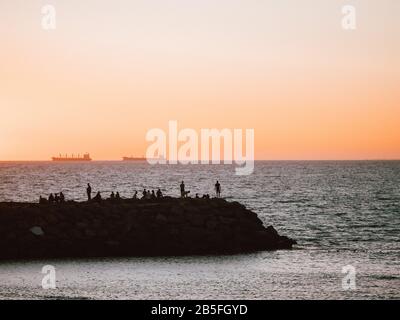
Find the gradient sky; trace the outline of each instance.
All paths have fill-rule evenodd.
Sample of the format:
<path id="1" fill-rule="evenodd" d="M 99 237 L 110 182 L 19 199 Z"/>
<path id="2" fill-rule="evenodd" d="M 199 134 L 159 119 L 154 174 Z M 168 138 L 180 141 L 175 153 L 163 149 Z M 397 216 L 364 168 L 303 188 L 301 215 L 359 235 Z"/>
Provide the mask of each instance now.
<path id="1" fill-rule="evenodd" d="M 45 160 L 60 153 L 76 153 L 90 152 L 94 159 L 119 159 L 124 155 L 144 155 L 148 144 L 145 140 L 147 130 L 157 127 L 167 129 L 169 120 L 178 120 L 179 128 L 255 128 L 256 159 L 400 159 L 400 0 L 341 1 L 337 0 L 217 0 L 109 0 L 0 0 L 0 160 Z M 41 28 L 41 6 L 52 3 L 57 9 L 57 30 L 45 31 Z M 357 30 L 345 31 L 341 28 L 341 7 L 346 4 L 354 5 L 357 10 Z"/>

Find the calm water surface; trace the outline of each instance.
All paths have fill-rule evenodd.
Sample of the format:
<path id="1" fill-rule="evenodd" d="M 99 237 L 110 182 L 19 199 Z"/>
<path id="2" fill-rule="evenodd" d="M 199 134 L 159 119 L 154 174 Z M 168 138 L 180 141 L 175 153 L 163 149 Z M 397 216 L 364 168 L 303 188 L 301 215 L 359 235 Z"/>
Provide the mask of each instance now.
<path id="1" fill-rule="evenodd" d="M 166 195 L 178 196 L 180 180 L 184 180 L 191 193 L 211 193 L 216 179 L 221 181 L 223 196 L 230 200 L 237 200 L 256 212 L 266 225 L 274 225 L 279 232 L 297 240 L 299 244 L 294 250 L 289 250 L 230 256 L 135 258 L 76 260 L 53 260 L 34 262 L 0 262 L 0 298 L 11 299 L 21 298 L 150 299 L 201 299 L 205 298 L 226 299 L 319 299 L 323 298 L 336 299 L 359 298 L 363 299 L 400 298 L 400 161 L 299 162 L 257 162 L 254 173 L 249 176 L 235 176 L 233 167 L 224 165 L 168 166 L 151 166 L 143 163 L 97 162 L 76 164 L 48 163 L 0 163 L 0 201 L 36 201 L 40 195 L 63 191 L 68 199 L 84 200 L 86 182 L 91 182 L 93 189 L 102 191 L 104 196 L 113 190 L 128 198 L 136 190 L 161 188 Z M 55 265 L 57 273 L 57 290 L 43 290 L 41 268 L 46 264 Z M 353 265 L 356 271 L 356 289 L 348 291 L 342 289 L 342 266 Z"/>

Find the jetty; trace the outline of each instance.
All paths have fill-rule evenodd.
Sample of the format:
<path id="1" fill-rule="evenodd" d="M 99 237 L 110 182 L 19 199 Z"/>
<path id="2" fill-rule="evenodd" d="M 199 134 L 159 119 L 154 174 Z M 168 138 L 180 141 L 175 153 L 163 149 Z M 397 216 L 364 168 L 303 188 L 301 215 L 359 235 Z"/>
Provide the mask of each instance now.
<path id="1" fill-rule="evenodd" d="M 152 256 L 230 254 L 246 253 L 266 250 L 291 249 L 296 241 L 280 234 L 271 226 L 266 227 L 256 214 L 238 202 L 229 202 L 223 199 L 170 198 L 165 197 L 161 199 L 144 200 L 132 199 L 107 200 L 82 202 L 68 201 L 61 203 L 24 203 L 6 202 L 0 203 L 0 259 L 26 259 L 134 256 Z"/>

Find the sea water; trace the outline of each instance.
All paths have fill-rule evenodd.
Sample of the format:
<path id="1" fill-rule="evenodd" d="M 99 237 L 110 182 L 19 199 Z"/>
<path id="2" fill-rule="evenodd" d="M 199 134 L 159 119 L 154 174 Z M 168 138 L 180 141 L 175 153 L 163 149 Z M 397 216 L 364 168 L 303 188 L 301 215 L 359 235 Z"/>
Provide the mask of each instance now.
<path id="1" fill-rule="evenodd" d="M 217 256 L 104 258 L 67 260 L 13 261 L 0 262 L 0 299 L 30 298 L 35 299 L 51 298 L 74 299 L 297 299 L 400 299 L 400 161 L 256 161 L 254 173 L 248 176 L 237 176 L 232 165 L 150 165 L 138 162 L 97 162 L 81 163 L 13 162 L 0 163 L 0 201 L 37 201 L 39 197 L 63 191 L 67 199 L 86 200 L 85 185 L 90 182 L 94 191 L 101 191 L 103 197 L 118 190 L 122 197 L 131 197 L 135 191 L 160 188 L 165 195 L 178 196 L 180 183 L 183 179 L 191 195 L 208 193 L 212 196 L 215 182 L 219 179 L 222 189 L 222 196 L 229 201 L 239 201 L 257 213 L 266 226 L 273 225 L 280 234 L 296 239 L 299 243 L 294 249 L 229 256 Z M 53 265 L 56 271 L 56 289 L 43 290 L 41 269 L 46 265 Z M 354 270 L 354 287 L 345 287 L 348 265 Z"/>

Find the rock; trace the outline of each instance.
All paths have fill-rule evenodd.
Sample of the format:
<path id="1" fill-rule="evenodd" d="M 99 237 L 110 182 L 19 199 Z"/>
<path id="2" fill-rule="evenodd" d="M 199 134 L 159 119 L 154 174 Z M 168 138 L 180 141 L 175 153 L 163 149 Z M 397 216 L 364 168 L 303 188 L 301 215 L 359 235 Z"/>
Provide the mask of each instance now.
<path id="1" fill-rule="evenodd" d="M 182 206 L 174 206 L 173 208 L 172 206 L 171 212 L 172 214 L 177 215 L 182 215 L 184 214 L 184 210 Z"/>
<path id="2" fill-rule="evenodd" d="M 196 227 L 200 227 L 200 226 L 204 225 L 205 219 L 205 217 L 201 215 L 195 215 L 189 220 L 191 220 L 191 224 Z"/>
<path id="3" fill-rule="evenodd" d="M 117 241 L 112 241 L 112 240 L 110 241 L 106 241 L 105 244 L 109 246 L 117 246 L 121 244 Z"/>
<path id="4" fill-rule="evenodd" d="M 217 225 L 217 221 L 213 219 L 214 220 L 210 220 L 206 222 L 206 228 L 209 229 L 215 229 Z"/>
<path id="5" fill-rule="evenodd" d="M 76 222 L 76 227 L 80 229 L 84 229 L 88 227 L 88 224 L 83 222 L 78 222 L 77 224 Z"/>
<path id="6" fill-rule="evenodd" d="M 273 226 L 268 226 L 266 229 L 266 231 L 275 236 L 278 236 L 278 233 Z"/>
<path id="7" fill-rule="evenodd" d="M 87 230 L 85 230 L 85 236 L 88 236 L 86 237 L 91 238 L 96 237 L 97 233 L 93 230 L 89 229 Z"/>
<path id="8" fill-rule="evenodd" d="M 30 229 L 30 230 L 34 235 L 39 236 L 43 236 L 44 234 L 44 232 L 40 226 L 35 226 L 31 228 Z"/>
<path id="9" fill-rule="evenodd" d="M 222 217 L 220 219 L 221 223 L 229 225 L 233 224 L 235 221 L 236 220 L 232 218 Z"/>
<path id="10" fill-rule="evenodd" d="M 162 223 L 166 223 L 168 219 L 167 218 L 165 215 L 159 213 L 159 214 L 156 215 L 155 218 L 156 221 Z"/>

